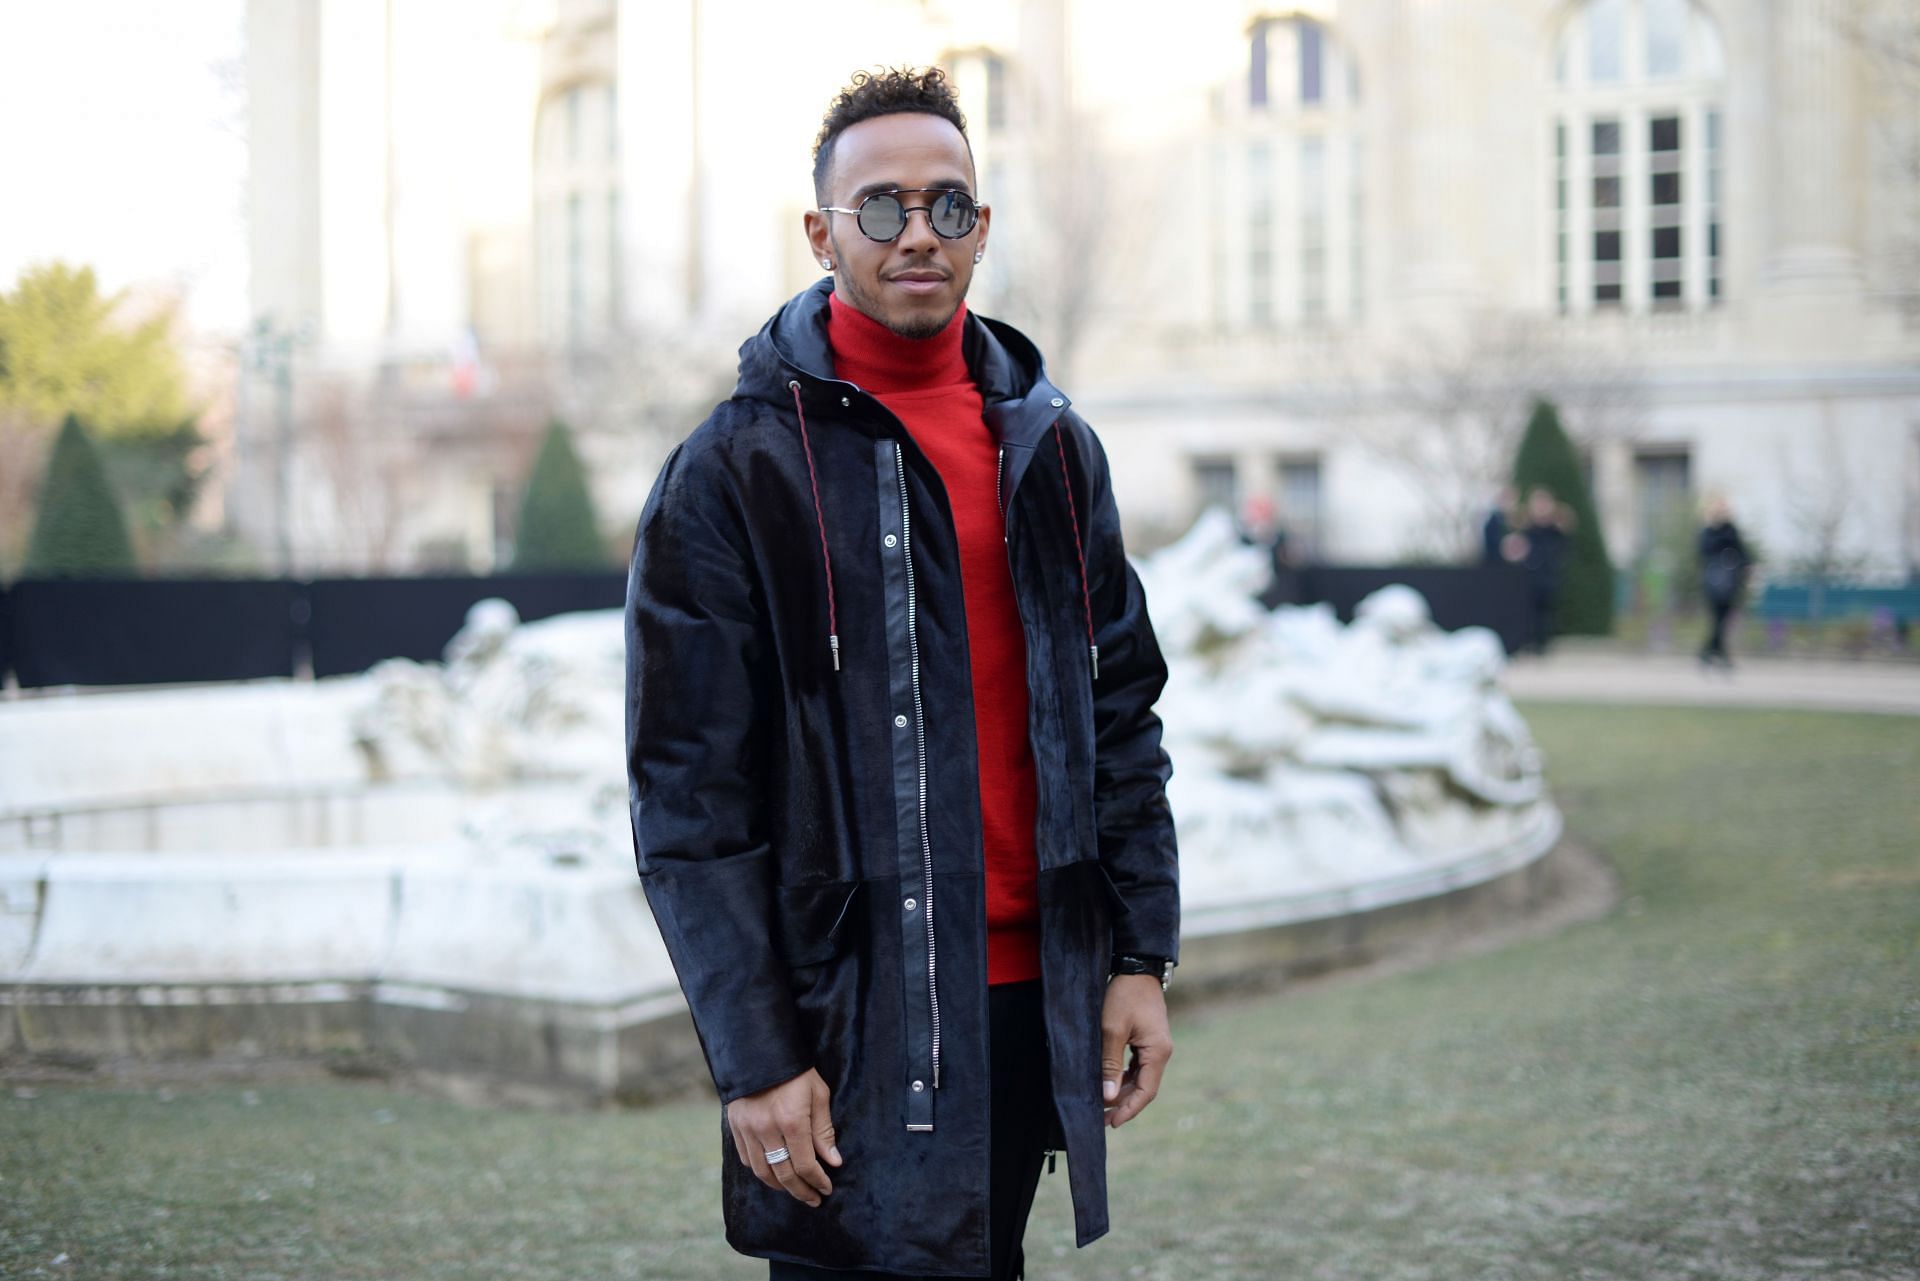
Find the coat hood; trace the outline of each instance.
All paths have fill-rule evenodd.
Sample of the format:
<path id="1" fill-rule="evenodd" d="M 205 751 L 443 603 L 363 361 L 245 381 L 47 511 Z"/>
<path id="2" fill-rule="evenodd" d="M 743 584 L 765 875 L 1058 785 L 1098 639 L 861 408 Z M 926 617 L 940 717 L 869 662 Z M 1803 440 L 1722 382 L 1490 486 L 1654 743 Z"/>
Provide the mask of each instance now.
<path id="1" fill-rule="evenodd" d="M 829 300 L 834 291 L 832 277 L 823 278 L 788 301 L 740 348 L 736 396 L 784 405 L 792 403 L 791 381 L 799 380 L 808 391 L 822 392 L 831 389 L 836 398 L 858 388 L 837 378 L 828 334 Z M 1066 398 L 1049 382 L 1040 350 L 1015 327 L 968 310 L 962 342 L 967 365 L 986 405 L 989 423 L 1005 437 L 1008 428 L 1025 428 L 1026 445 L 1032 446 L 1067 406 Z M 1020 413 L 1032 401 L 1031 412 Z"/>

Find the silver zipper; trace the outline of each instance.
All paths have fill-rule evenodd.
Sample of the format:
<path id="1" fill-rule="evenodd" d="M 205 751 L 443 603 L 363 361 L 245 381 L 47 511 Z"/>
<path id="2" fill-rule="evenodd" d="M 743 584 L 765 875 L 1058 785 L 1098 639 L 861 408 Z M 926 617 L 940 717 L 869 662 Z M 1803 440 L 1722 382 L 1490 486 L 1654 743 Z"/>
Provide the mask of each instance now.
<path id="1" fill-rule="evenodd" d="M 895 454 L 901 497 L 902 525 L 902 553 L 906 568 L 910 678 L 914 710 L 918 780 L 918 805 L 924 876 L 922 903 L 927 936 L 928 988 L 931 1022 L 932 1086 L 937 1090 L 940 1085 L 940 1018 L 937 994 L 936 945 L 933 920 L 934 898 L 933 864 L 928 823 L 928 779 L 915 602 L 915 580 L 911 548 L 910 506 L 902 447 L 896 441 Z"/>
<path id="2" fill-rule="evenodd" d="M 1006 526 L 1006 514 L 1003 485 L 1004 479 L 1004 447 L 1000 447 L 998 451 L 996 478 L 996 499 L 998 508 L 1002 521 L 1003 542 L 1009 541 Z"/>

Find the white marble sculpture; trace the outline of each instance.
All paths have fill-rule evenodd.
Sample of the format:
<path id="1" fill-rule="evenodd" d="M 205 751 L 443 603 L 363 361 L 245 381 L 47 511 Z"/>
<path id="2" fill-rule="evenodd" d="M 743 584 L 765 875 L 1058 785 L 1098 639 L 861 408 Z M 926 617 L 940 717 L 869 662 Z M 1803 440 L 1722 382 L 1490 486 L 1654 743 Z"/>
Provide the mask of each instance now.
<path id="1" fill-rule="evenodd" d="M 1414 589 L 1391 585 L 1362 601 L 1353 624 L 1342 626 L 1326 606 L 1266 610 L 1253 598 L 1266 579 L 1265 555 L 1239 541 L 1226 515 L 1214 510 L 1181 539 L 1138 564 L 1170 674 L 1159 708 L 1175 770 L 1170 796 L 1179 826 L 1185 898 L 1203 921 L 1208 906 L 1339 889 L 1521 844 L 1557 825 L 1527 729 L 1498 685 L 1505 653 L 1486 629 L 1439 630 Z M 354 720 L 355 741 L 376 780 L 439 775 L 474 791 L 477 802 L 463 830 L 486 851 L 630 860 L 623 781 L 615 771 L 623 756 L 622 628 L 619 611 L 575 614 L 518 626 L 511 605 L 489 599 L 476 605 L 439 666 L 392 660 L 366 674 L 366 698 Z"/>

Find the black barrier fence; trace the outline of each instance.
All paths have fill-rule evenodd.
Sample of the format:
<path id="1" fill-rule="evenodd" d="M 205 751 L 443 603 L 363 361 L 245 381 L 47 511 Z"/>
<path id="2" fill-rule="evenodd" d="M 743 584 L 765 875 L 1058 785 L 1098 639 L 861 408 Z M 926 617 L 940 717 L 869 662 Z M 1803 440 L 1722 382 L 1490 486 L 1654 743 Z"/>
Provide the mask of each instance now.
<path id="1" fill-rule="evenodd" d="M 476 601 L 497 596 L 513 604 L 523 622 L 575 611 L 618 608 L 624 605 L 626 575 L 619 572 L 565 575 L 518 575 L 489 577 L 347 578 L 313 580 L 306 589 L 311 615 L 306 624 L 314 675 L 324 676 L 359 672 L 386 658 L 438 659 Z"/>
<path id="2" fill-rule="evenodd" d="M 110 579 L 20 580 L 0 594 L 0 674 L 10 669 L 21 686 L 162 684 L 292 676 L 307 661 L 316 677 L 359 672 L 388 657 L 437 659 L 475 601 L 504 597 L 526 621 L 577 610 L 618 608 L 624 601 L 625 575 L 610 572 L 572 575 L 286 580 L 228 579 Z"/>
<path id="3" fill-rule="evenodd" d="M 507 599 L 526 621 L 574 611 L 617 608 L 624 603 L 625 575 L 608 573 L 480 577 L 334 578 L 295 581 L 236 579 L 22 580 L 0 592 L 0 675 L 11 669 L 21 686 L 132 685 L 286 677 L 308 665 L 315 677 L 357 673 L 388 657 L 437 660 L 475 602 L 492 596 Z M 1437 624 L 1448 629 L 1477 624 L 1494 630 L 1512 653 L 1527 637 L 1526 577 L 1519 568 L 1384 568 L 1306 567 L 1278 574 L 1263 597 L 1268 604 L 1328 602 L 1344 621 L 1363 597 L 1388 584 L 1405 583 L 1425 595 Z"/>
<path id="4" fill-rule="evenodd" d="M 1356 606 L 1368 595 L 1391 584 L 1405 584 L 1425 596 L 1436 624 L 1447 631 L 1478 624 L 1497 633 L 1509 655 L 1524 647 L 1530 634 L 1529 600 L 1527 572 L 1517 565 L 1460 567 L 1302 567 L 1277 573 L 1262 598 L 1267 605 L 1329 603 L 1343 622 L 1351 621 Z"/>

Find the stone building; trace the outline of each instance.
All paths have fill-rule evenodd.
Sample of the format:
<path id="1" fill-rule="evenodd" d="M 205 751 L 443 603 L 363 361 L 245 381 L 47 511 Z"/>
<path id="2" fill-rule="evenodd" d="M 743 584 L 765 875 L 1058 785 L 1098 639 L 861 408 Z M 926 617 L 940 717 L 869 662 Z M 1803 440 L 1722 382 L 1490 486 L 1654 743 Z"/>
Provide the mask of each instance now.
<path id="1" fill-rule="evenodd" d="M 1192 0 L 1177 12 L 1131 0 L 846 0 L 831 11 L 750 0 L 553 0 L 512 8 L 538 69 L 525 106 L 527 150 L 499 149 L 500 165 L 523 164 L 527 195 L 520 292 L 469 282 L 468 315 L 512 316 L 549 374 L 553 403 L 580 428 L 612 537 L 633 517 L 664 451 L 730 383 L 733 348 L 783 299 L 818 275 L 801 233 L 811 141 L 828 98 L 856 67 L 940 61 L 959 81 L 995 232 L 972 302 L 1029 329 L 1108 443 L 1123 508 L 1142 547 L 1180 528 L 1205 503 L 1270 498 L 1302 554 L 1347 562 L 1455 556 L 1467 548 L 1534 395 L 1553 397 L 1586 457 L 1615 560 L 1628 565 L 1679 546 L 1701 496 L 1724 492 L 1777 569 L 1818 562 L 1882 578 L 1904 578 L 1920 561 L 1920 94 L 1901 52 L 1920 48 L 1916 19 L 1895 0 Z"/>

